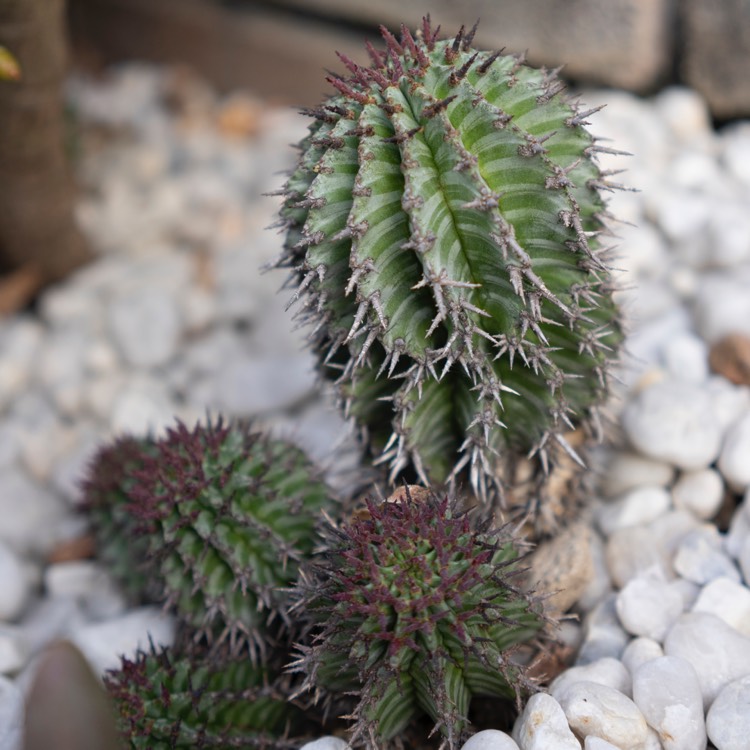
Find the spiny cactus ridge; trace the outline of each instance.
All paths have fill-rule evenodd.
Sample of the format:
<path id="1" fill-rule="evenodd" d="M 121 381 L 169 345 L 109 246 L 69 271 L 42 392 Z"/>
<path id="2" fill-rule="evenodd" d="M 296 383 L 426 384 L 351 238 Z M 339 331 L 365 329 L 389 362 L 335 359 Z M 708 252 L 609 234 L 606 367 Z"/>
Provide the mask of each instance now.
<path id="1" fill-rule="evenodd" d="M 303 688 L 326 700 L 347 691 L 360 695 L 353 715 L 352 742 L 363 741 L 371 747 L 379 747 L 402 731 L 412 717 L 426 711 L 450 748 L 455 748 L 467 723 L 468 706 L 473 695 L 517 697 L 529 684 L 520 668 L 508 659 L 508 648 L 534 637 L 545 622 L 538 600 L 518 587 L 519 551 L 508 528 L 491 528 L 488 523 L 473 524 L 468 513 L 459 510 L 455 500 L 422 491 L 420 496 L 408 491 L 401 499 L 377 504 L 370 502 L 346 524 L 325 527 L 326 549 L 310 568 L 303 569 L 295 609 L 311 620 L 310 632 L 292 669 L 306 674 Z"/>
<path id="2" fill-rule="evenodd" d="M 551 438 L 566 447 L 564 431 L 596 421 L 596 408 L 606 391 L 608 364 L 622 337 L 604 248 L 599 242 L 607 213 L 599 191 L 616 187 L 595 163 L 596 152 L 607 151 L 584 128 L 589 113 L 563 95 L 557 72 L 531 69 L 517 56 L 475 51 L 470 47 L 476 28 L 441 41 L 427 18 L 416 36 L 403 27 L 400 40 L 383 28 L 384 52 L 367 45 L 372 65 L 366 68 L 339 54 L 349 77 L 328 76 L 337 93 L 309 114 L 314 118 L 297 167 L 285 185 L 281 221 L 286 233 L 285 249 L 275 265 L 292 269 L 289 283 L 297 287 L 291 302 L 305 299 L 297 315 L 312 326 L 311 338 L 325 372 L 336 376 L 341 398 L 380 461 L 388 464 L 393 478 L 407 468 L 427 484 L 452 480 L 467 471 L 474 490 L 484 497 L 503 493 L 496 458 L 511 451 L 544 451 Z"/>
<path id="3" fill-rule="evenodd" d="M 130 599 L 137 603 L 148 599 L 149 577 L 143 565 L 149 549 L 148 536 L 136 534 L 138 522 L 129 508 L 131 497 L 130 493 L 137 483 L 136 474 L 143 469 L 145 462 L 155 454 L 156 447 L 154 438 L 139 438 L 124 436 L 99 448 L 91 461 L 85 478 L 82 484 L 82 502 L 79 509 L 86 515 L 94 535 L 98 557 L 107 567 Z"/>
<path id="4" fill-rule="evenodd" d="M 177 748 L 232 748 L 285 750 L 298 747 L 299 743 L 285 739 L 289 731 L 301 721 L 301 713 L 289 700 L 290 689 L 288 677 L 274 677 L 267 668 L 254 665 L 247 659 L 221 662 L 195 654 L 179 654 L 167 649 L 157 651 L 152 648 L 150 652 L 140 652 L 134 659 L 122 658 L 120 669 L 108 672 L 104 683 L 113 700 L 119 732 L 130 749 L 137 750 L 173 750 Z"/>
<path id="5" fill-rule="evenodd" d="M 220 420 L 190 429 L 180 422 L 159 439 L 122 486 L 131 519 L 121 525 L 100 528 L 106 535 L 99 547 L 112 546 L 113 553 L 131 542 L 143 557 L 140 568 L 148 579 L 153 598 L 165 602 L 184 622 L 218 647 L 227 640 L 236 652 L 247 646 L 253 659 L 264 651 L 275 630 L 287 623 L 284 588 L 295 582 L 299 561 L 311 553 L 320 509 L 333 506 L 332 494 L 303 452 L 291 444 L 252 432 L 247 424 L 225 424 Z M 124 528 L 127 541 L 118 536 Z M 104 473 L 96 469 L 94 478 Z"/>

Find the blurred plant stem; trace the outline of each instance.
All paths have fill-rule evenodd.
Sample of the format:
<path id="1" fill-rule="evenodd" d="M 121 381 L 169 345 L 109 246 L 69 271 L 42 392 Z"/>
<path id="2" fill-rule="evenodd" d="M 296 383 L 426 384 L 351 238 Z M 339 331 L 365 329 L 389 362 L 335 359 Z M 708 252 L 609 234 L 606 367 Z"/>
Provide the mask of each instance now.
<path id="1" fill-rule="evenodd" d="M 0 0 L 0 42 L 13 54 L 21 73 L 20 78 L 0 81 L 0 272 L 29 267 L 35 269 L 41 285 L 61 278 L 90 259 L 90 253 L 74 221 L 74 198 L 73 183 L 64 149 L 64 125 L 61 89 L 66 69 L 67 47 L 64 28 L 65 0 Z"/>

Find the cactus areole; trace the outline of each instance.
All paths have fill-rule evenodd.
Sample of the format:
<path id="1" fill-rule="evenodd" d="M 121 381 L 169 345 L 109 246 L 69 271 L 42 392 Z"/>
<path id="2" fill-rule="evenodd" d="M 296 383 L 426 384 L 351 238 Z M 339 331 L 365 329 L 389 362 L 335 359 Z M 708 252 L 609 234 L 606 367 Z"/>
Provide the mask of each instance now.
<path id="1" fill-rule="evenodd" d="M 304 299 L 298 315 L 313 326 L 311 337 L 326 372 L 335 376 L 346 408 L 381 461 L 389 464 L 393 477 L 408 468 L 424 482 L 443 482 L 467 471 L 474 489 L 482 495 L 503 487 L 495 474 L 496 457 L 506 451 L 538 451 L 575 425 L 590 424 L 606 389 L 607 364 L 622 338 L 610 274 L 597 236 L 604 227 L 605 207 L 599 190 L 614 188 L 594 160 L 598 151 L 607 151 L 583 128 L 588 113 L 564 95 L 556 73 L 529 68 L 520 57 L 472 50 L 473 30 L 441 41 L 427 18 L 416 35 L 403 28 L 400 41 L 383 28 L 384 52 L 367 45 L 372 65 L 365 68 L 339 54 L 350 76 L 327 78 L 337 93 L 310 114 L 315 118 L 301 147 L 301 160 L 285 186 L 281 218 L 287 230 L 285 249 L 277 265 L 291 268 L 297 289 L 292 300 Z"/>

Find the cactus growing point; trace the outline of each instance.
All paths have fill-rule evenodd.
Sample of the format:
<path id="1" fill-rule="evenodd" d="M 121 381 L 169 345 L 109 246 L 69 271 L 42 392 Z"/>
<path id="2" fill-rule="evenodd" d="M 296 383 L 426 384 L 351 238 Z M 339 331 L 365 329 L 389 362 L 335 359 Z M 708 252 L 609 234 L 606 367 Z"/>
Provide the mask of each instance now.
<path id="1" fill-rule="evenodd" d="M 556 73 L 527 67 L 520 57 L 472 50 L 473 29 L 441 41 L 427 18 L 416 35 L 403 27 L 400 41 L 384 28 L 385 51 L 367 47 L 373 64 L 368 68 L 340 55 L 349 77 L 328 76 L 337 93 L 309 113 L 314 118 L 297 167 L 285 186 L 281 222 L 286 231 L 285 250 L 275 265 L 292 269 L 290 281 L 298 286 L 291 301 L 305 300 L 299 316 L 312 326 L 311 337 L 325 373 L 336 378 L 341 399 L 380 462 L 389 464 L 392 480 L 406 469 L 428 485 L 467 475 L 476 494 L 502 496 L 507 478 L 500 467 L 509 454 L 536 452 L 544 464 L 550 444 L 562 445 L 571 455 L 564 433 L 581 425 L 597 425 L 597 408 L 607 390 L 608 365 L 623 338 L 604 246 L 599 242 L 607 214 L 600 192 L 616 187 L 596 165 L 596 152 L 607 151 L 584 128 L 589 113 L 563 95 Z"/>

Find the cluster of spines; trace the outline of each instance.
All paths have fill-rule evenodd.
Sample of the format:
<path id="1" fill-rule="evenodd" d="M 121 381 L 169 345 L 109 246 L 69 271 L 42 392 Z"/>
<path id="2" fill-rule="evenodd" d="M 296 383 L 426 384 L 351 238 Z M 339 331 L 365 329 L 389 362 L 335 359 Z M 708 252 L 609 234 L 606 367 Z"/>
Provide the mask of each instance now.
<path id="1" fill-rule="evenodd" d="M 326 367 L 336 369 L 346 409 L 364 426 L 394 475 L 411 463 L 423 482 L 453 478 L 468 465 L 472 484 L 482 495 L 495 480 L 492 455 L 506 448 L 543 452 L 550 435 L 565 447 L 563 432 L 595 414 L 595 405 L 605 389 L 607 362 L 619 342 L 619 321 L 613 306 L 606 254 L 595 238 L 603 228 L 604 207 L 597 190 L 615 188 L 590 158 L 601 148 L 582 127 L 588 114 L 560 97 L 562 86 L 555 74 L 528 69 L 521 57 L 470 51 L 475 29 L 440 43 L 427 18 L 417 39 L 404 27 L 400 42 L 384 28 L 385 52 L 368 47 L 373 65 L 367 69 L 340 55 L 351 76 L 327 78 L 339 94 L 311 113 L 316 119 L 302 147 L 301 163 L 286 186 L 282 220 L 288 231 L 286 250 L 278 264 L 292 267 L 298 284 L 292 303 L 304 292 L 307 298 L 299 316 L 313 324 L 311 335 Z M 363 399 L 390 401 L 387 424 L 368 422 L 368 416 L 387 413 L 375 404 L 356 404 Z M 433 445 L 419 438 L 443 421 Z M 433 413 L 440 401 L 451 401 L 454 414 Z M 450 378 L 451 367 L 460 364 L 467 377 Z M 522 183 L 531 174 L 533 189 Z"/>
<path id="2" fill-rule="evenodd" d="M 519 551 L 508 529 L 491 529 L 488 524 L 475 524 L 451 499 L 423 491 L 413 494 L 407 490 L 403 497 L 377 505 L 371 502 L 348 523 L 328 526 L 326 546 L 319 563 L 308 569 L 298 588 L 298 607 L 312 622 L 308 645 L 301 647 L 301 657 L 293 667 L 307 676 L 303 688 L 314 691 L 318 697 L 349 691 L 359 694 L 359 703 L 349 718 L 354 719 L 351 741 L 363 740 L 374 748 L 398 734 L 415 715 L 426 711 L 453 749 L 466 725 L 471 695 L 517 696 L 528 684 L 521 669 L 508 660 L 508 648 L 535 635 L 544 621 L 538 601 L 518 587 Z"/>

